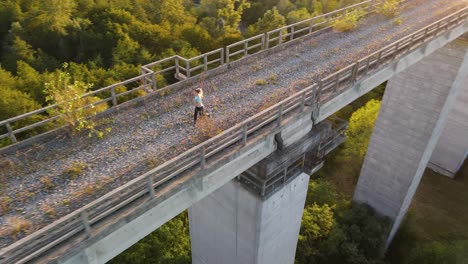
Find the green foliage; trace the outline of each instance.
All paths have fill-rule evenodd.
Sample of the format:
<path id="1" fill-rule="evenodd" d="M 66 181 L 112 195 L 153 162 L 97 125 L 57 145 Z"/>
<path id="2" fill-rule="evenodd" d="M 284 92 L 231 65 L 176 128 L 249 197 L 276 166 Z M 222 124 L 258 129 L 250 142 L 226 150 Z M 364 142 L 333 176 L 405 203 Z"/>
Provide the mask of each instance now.
<path id="1" fill-rule="evenodd" d="M 306 201 L 306 205 L 317 204 L 320 206 L 326 204 L 330 205 L 335 207 L 337 204 L 341 204 L 343 202 L 333 186 L 330 182 L 323 180 L 314 180 L 310 181 L 308 189 Z"/>
<path id="2" fill-rule="evenodd" d="M 376 12 L 390 18 L 396 17 L 400 12 L 399 1 L 397 0 L 384 0 L 384 1 L 377 5 L 377 7 Z"/>
<path id="3" fill-rule="evenodd" d="M 327 238 L 323 242 L 322 246 L 319 251 L 320 255 L 316 263 L 354 263 L 358 264 L 369 263 L 380 263 L 384 256 L 386 238 L 388 234 L 390 225 L 390 220 L 377 216 L 371 208 L 365 205 L 354 205 L 342 213 L 337 220 L 338 224 L 332 230 Z"/>
<path id="4" fill-rule="evenodd" d="M 365 11 L 357 9 L 355 9 L 351 11 L 346 11 L 345 15 L 342 16 L 332 22 L 333 31 L 338 32 L 342 32 L 349 31 L 353 30 L 357 28 L 359 19 L 365 14 Z"/>
<path id="5" fill-rule="evenodd" d="M 145 264 L 149 263 L 160 264 L 187 264 L 191 263 L 190 238 L 188 228 L 188 217 L 186 211 L 168 222 L 146 237 L 109 262 L 111 264 L 129 263 L 136 264 Z"/>
<path id="6" fill-rule="evenodd" d="M 53 116 L 60 115 L 63 117 L 59 120 L 70 127 L 74 131 L 80 131 L 84 130 L 88 131 L 89 136 L 95 135 L 99 137 L 103 136 L 104 132 L 97 130 L 97 124 L 90 117 L 104 110 L 108 107 L 102 104 L 97 107 L 91 105 L 93 103 L 100 100 L 99 98 L 93 97 L 80 97 L 88 91 L 91 85 L 78 81 L 72 81 L 70 74 L 66 72 L 68 65 L 64 64 L 64 71 L 58 71 L 54 76 L 51 82 L 45 84 L 46 101 L 52 104 L 56 104 L 58 107 L 50 109 L 50 114 Z"/>
<path id="7" fill-rule="evenodd" d="M 365 205 L 350 205 L 349 201 L 343 198 L 336 191 L 335 186 L 324 180 L 319 180 L 310 182 L 297 250 L 296 259 L 296 263 L 379 263 L 383 258 L 384 247 L 389 228 L 389 221 L 376 215 L 375 212 Z"/>
<path id="8" fill-rule="evenodd" d="M 320 243 L 323 238 L 328 236 L 335 223 L 333 211 L 331 207 L 327 204 L 324 204 L 320 206 L 314 203 L 310 206 L 308 206 L 304 209 L 301 227 L 298 243 L 296 257 L 296 262 L 301 263 L 309 263 L 310 260 L 315 258 L 319 253 L 320 247 Z"/>
<path id="9" fill-rule="evenodd" d="M 405 258 L 403 263 L 408 264 L 412 263 L 425 264 L 440 264 L 463 263 L 468 263 L 468 240 L 460 240 L 462 241 L 442 242 L 436 241 L 429 243 L 424 244 L 416 248 L 409 253 Z"/>
<path id="10" fill-rule="evenodd" d="M 291 24 L 305 20 L 312 17 L 309 13 L 306 8 L 299 8 L 301 9 L 294 10 L 289 12 L 286 17 L 287 24 Z"/>
<path id="11" fill-rule="evenodd" d="M 328 204 L 324 204 L 320 206 L 315 203 L 305 208 L 303 218 L 303 224 L 301 227 L 302 231 L 300 232 L 303 234 L 299 239 L 304 239 L 315 240 L 327 236 L 331 230 L 334 224 L 334 218 L 332 208 Z"/>
<path id="12" fill-rule="evenodd" d="M 246 31 L 246 36 L 252 36 L 267 32 L 285 25 L 285 18 L 280 14 L 279 14 L 278 10 L 275 6 L 272 10 L 268 10 L 261 19 L 260 19 L 254 24 L 249 26 L 247 30 Z"/>
<path id="13" fill-rule="evenodd" d="M 380 101 L 372 99 L 361 108 L 354 112 L 350 119 L 348 127 L 346 133 L 347 140 L 345 143 L 345 147 L 344 154 L 348 156 L 353 156 L 357 158 L 362 160 L 364 158 L 367 148 L 374 125 L 376 119 L 380 108 Z"/>
<path id="14" fill-rule="evenodd" d="M 14 117 L 18 115 L 32 111 L 41 107 L 39 104 L 33 100 L 30 95 L 22 91 L 15 89 L 18 79 L 0 67 L 0 107 L 0 120 L 3 120 Z M 38 115 L 34 115 L 20 121 L 12 123 L 11 125 L 13 129 L 44 120 L 46 116 Z M 32 135 L 42 132 L 48 128 L 46 127 L 39 127 L 37 130 L 30 131 L 26 134 L 17 135 L 17 137 Z M 2 141 L 1 144 L 4 145 L 10 143 L 9 141 Z M 0 133 L 6 133 L 6 130 L 0 130 Z"/>
<path id="15" fill-rule="evenodd" d="M 68 166 L 64 171 L 64 174 L 71 179 L 75 179 L 76 178 L 81 174 L 82 170 L 86 168 L 87 167 L 85 163 L 81 162 L 74 162 Z"/>

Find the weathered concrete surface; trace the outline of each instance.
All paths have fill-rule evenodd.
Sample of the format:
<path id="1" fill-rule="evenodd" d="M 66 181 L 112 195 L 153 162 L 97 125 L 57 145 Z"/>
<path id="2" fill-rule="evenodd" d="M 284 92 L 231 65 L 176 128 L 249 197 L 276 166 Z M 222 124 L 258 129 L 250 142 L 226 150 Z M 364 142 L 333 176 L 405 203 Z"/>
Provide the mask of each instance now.
<path id="1" fill-rule="evenodd" d="M 146 211 L 136 218 L 126 223 L 119 223 L 115 229 L 106 234 L 102 234 L 94 238 L 95 242 L 90 243 L 77 254 L 70 256 L 64 256 L 57 262 L 70 264 L 93 263 L 105 263 L 171 219 L 189 207 L 225 184 L 245 170 L 273 152 L 276 148 L 273 134 L 266 137 L 260 142 L 226 164 L 203 177 L 197 182 L 189 181 L 186 186 L 160 203 Z"/>
<path id="2" fill-rule="evenodd" d="M 319 122 L 334 114 L 334 113 L 363 95 L 377 87 L 379 85 L 388 80 L 400 72 L 405 71 L 407 68 L 416 63 L 435 51 L 456 39 L 468 31 L 468 22 L 453 29 L 447 33 L 436 38 L 420 48 L 412 52 L 389 64 L 385 67 L 366 78 L 358 81 L 355 85 L 336 97 L 322 105 L 320 108 L 318 116 L 314 122 Z"/>
<path id="3" fill-rule="evenodd" d="M 281 149 L 285 148 L 291 145 L 296 142 L 308 133 L 310 132 L 313 126 L 313 123 L 310 111 L 302 113 L 292 122 L 275 137 L 278 143 L 278 148 Z"/>
<path id="4" fill-rule="evenodd" d="M 265 200 L 247 190 L 237 182 L 232 181 L 199 202 L 189 208 L 190 232 L 192 251 L 192 264 L 199 264 L 293 264 L 309 179 L 307 174 L 302 173 Z"/>
<path id="5" fill-rule="evenodd" d="M 463 164 L 468 154 L 468 76 L 466 76 L 461 90 L 451 111 L 450 111 L 446 125 L 432 154 L 428 167 L 441 174 L 450 177 L 454 177 Z M 468 37 L 464 39 L 468 42 Z"/>
<path id="6" fill-rule="evenodd" d="M 78 247 L 61 256 L 56 262 L 61 263 L 73 264 L 84 263 L 104 263 L 108 261 L 186 209 L 224 185 L 243 172 L 272 153 L 278 148 L 275 139 L 275 135 L 281 134 L 285 131 L 290 131 L 292 126 L 302 133 L 311 128 L 311 123 L 307 121 L 307 117 L 310 121 L 312 109 L 308 107 L 301 113 L 284 119 L 279 127 L 273 128 L 254 143 L 247 145 L 239 153 L 228 155 L 227 161 L 214 168 L 207 169 L 204 175 L 199 175 L 190 179 L 180 179 L 181 184 L 172 191 L 169 187 L 161 193 L 171 193 L 162 199 L 158 198 L 153 203 L 148 203 L 141 208 L 137 208 L 129 213 L 133 218 L 126 216 L 103 231 L 95 231 L 98 233 Z"/>
<path id="7" fill-rule="evenodd" d="M 387 242 L 390 243 L 410 204 L 436 143 L 442 131 L 449 112 L 461 88 L 468 71 L 468 56 L 466 43 L 461 41 L 454 41 L 396 76 L 389 81 L 384 96 L 378 118 L 375 125 L 361 173 L 354 195 L 355 201 L 369 204 L 380 213 L 393 219 L 394 223 Z"/>

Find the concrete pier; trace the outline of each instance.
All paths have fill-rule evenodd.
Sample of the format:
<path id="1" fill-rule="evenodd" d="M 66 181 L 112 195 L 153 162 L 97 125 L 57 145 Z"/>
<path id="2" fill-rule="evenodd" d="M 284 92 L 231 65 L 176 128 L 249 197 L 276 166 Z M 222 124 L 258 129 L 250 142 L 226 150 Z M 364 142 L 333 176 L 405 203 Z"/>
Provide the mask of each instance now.
<path id="1" fill-rule="evenodd" d="M 468 76 L 465 76 L 463 83 L 462 89 L 457 97 L 454 105 L 451 111 L 450 111 L 446 125 L 432 154 L 428 167 L 441 174 L 453 178 L 462 166 L 468 155 Z"/>
<path id="2" fill-rule="evenodd" d="M 232 181 L 189 208 L 190 232 L 192 252 L 192 264 L 293 264 L 309 180 L 309 175 L 302 173 L 289 182 L 276 192 L 264 200 L 263 198 L 249 191 L 236 181 Z"/>
<path id="3" fill-rule="evenodd" d="M 393 226 L 388 238 L 387 245 L 391 242 L 409 206 L 433 151 L 446 123 L 448 115 L 464 83 L 468 70 L 468 56 L 466 42 L 459 39 L 438 50 L 421 61 L 389 80 L 361 172 L 354 196 L 355 201 L 368 204 L 382 214 L 388 216 L 394 220 Z"/>

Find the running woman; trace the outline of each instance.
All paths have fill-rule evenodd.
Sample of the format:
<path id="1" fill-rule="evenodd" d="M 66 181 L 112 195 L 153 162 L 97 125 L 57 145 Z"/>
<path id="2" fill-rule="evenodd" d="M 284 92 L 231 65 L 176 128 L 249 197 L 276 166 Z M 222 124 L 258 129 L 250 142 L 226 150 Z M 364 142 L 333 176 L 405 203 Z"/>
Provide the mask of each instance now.
<path id="1" fill-rule="evenodd" d="M 198 115 L 202 116 L 204 111 L 204 106 L 202 101 L 203 97 L 203 92 L 201 88 L 198 88 L 193 91 L 195 107 L 194 114 L 194 125 L 196 124 L 197 118 Z"/>

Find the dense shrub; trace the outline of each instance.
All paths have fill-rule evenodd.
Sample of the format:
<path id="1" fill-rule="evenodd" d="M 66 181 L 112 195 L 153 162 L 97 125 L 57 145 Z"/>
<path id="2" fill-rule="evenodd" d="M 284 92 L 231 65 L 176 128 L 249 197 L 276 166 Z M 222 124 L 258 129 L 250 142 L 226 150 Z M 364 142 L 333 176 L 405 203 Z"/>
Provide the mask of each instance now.
<path id="1" fill-rule="evenodd" d="M 398 0 L 386 0 L 381 3 L 377 5 L 377 9 L 376 12 L 385 16 L 389 18 L 395 17 L 400 13 L 399 2 Z"/>
<path id="2" fill-rule="evenodd" d="M 337 32 L 341 32 L 350 31 L 356 29 L 358 25 L 358 22 L 360 19 L 365 13 L 365 11 L 364 11 L 356 9 L 351 11 L 346 11 L 346 13 L 342 16 L 332 22 L 333 31 Z"/>

